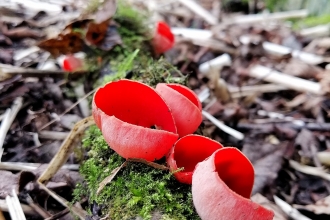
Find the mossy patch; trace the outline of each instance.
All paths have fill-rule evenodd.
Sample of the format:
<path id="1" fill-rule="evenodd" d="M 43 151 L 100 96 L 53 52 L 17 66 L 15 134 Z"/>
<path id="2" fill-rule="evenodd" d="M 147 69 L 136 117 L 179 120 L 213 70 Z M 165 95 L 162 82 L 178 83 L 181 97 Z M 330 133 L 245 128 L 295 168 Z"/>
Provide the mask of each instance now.
<path id="1" fill-rule="evenodd" d="M 192 199 L 191 190 L 191 186 L 179 183 L 175 179 L 172 174 L 167 171 L 159 170 L 144 164 L 129 162 L 126 167 L 122 168 L 114 179 L 97 195 L 96 192 L 101 181 L 108 176 L 109 176 L 112 170 L 120 166 L 125 160 L 108 147 L 100 131 L 96 126 L 92 126 L 87 132 L 83 142 L 84 149 L 88 151 L 88 159 L 83 162 L 81 166 L 80 171 L 85 180 L 84 184 L 78 185 L 74 193 L 75 199 L 79 201 L 83 197 L 88 197 L 91 211 L 92 204 L 97 204 L 102 207 L 102 216 L 108 216 L 109 219 L 134 219 L 139 216 L 145 219 L 151 219 L 155 213 L 162 216 L 161 219 L 165 219 L 182 220 L 187 219 L 191 220 L 199 218 L 194 209 Z"/>

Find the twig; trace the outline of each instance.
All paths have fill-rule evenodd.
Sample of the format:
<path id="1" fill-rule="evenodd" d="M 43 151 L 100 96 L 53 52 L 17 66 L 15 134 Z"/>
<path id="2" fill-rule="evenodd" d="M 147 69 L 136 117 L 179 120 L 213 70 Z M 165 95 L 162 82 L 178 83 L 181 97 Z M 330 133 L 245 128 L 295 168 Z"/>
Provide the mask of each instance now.
<path id="1" fill-rule="evenodd" d="M 190 0 L 179 0 L 180 3 L 184 5 L 192 11 L 194 12 L 202 18 L 211 25 L 216 25 L 217 23 L 217 18 L 215 17 L 205 9 L 195 2 L 196 1 Z"/>
<path id="2" fill-rule="evenodd" d="M 290 18 L 296 18 L 307 17 L 308 15 L 308 10 L 304 9 L 302 10 L 296 10 L 283 12 L 279 12 L 267 14 L 260 14 L 248 15 L 233 17 L 227 19 L 223 18 L 223 23 L 227 25 L 232 24 L 246 24 L 251 23 L 264 22 L 278 20 L 284 20 Z"/>
<path id="3" fill-rule="evenodd" d="M 35 170 L 43 164 L 39 163 L 31 163 L 13 162 L 0 162 L 0 170 L 4 170 L 19 171 L 33 171 Z M 71 170 L 78 170 L 79 168 L 79 164 L 65 164 L 60 168 L 64 169 Z"/>
<path id="4" fill-rule="evenodd" d="M 12 196 L 7 195 L 6 200 L 7 205 L 8 209 L 9 212 L 12 220 L 26 220 L 22 207 L 19 201 L 16 193 L 15 190 L 12 190 Z"/>
<path id="5" fill-rule="evenodd" d="M 291 160 L 289 162 L 290 166 L 296 170 L 305 174 L 316 176 L 320 177 L 328 181 L 330 181 L 330 174 L 326 173 L 322 168 L 318 167 L 313 167 L 305 165 L 302 165 L 295 161 Z"/>
<path id="6" fill-rule="evenodd" d="M 86 211 L 75 206 L 73 206 L 66 200 L 60 196 L 56 194 L 56 193 L 49 189 L 43 184 L 38 181 L 40 188 L 42 188 L 44 190 L 57 201 L 61 204 L 67 208 L 71 208 L 69 209 L 82 220 L 85 220 L 87 216 L 88 215 Z"/>
<path id="7" fill-rule="evenodd" d="M 212 38 L 213 34 L 211 31 L 207 30 L 198 29 L 188 28 L 172 27 L 171 30 L 174 35 L 181 36 L 185 38 L 200 40 L 207 40 Z"/>
<path id="8" fill-rule="evenodd" d="M 97 195 L 103 190 L 106 185 L 110 183 L 121 169 L 125 166 L 126 166 L 127 162 L 125 161 L 122 165 L 118 167 L 111 171 L 110 175 L 108 176 L 103 180 L 101 182 L 99 185 L 98 190 L 97 188 L 96 195 Z"/>
<path id="9" fill-rule="evenodd" d="M 234 98 L 239 98 L 256 94 L 272 92 L 277 92 L 283 90 L 288 90 L 288 88 L 281 85 L 271 84 L 263 84 L 261 85 L 248 86 L 238 87 L 228 87 L 229 92 L 231 93 L 231 97 Z"/>
<path id="10" fill-rule="evenodd" d="M 76 123 L 70 133 L 67 137 L 63 142 L 60 148 L 60 149 L 50 162 L 48 167 L 47 168 L 39 178 L 38 181 L 39 182 L 43 184 L 46 184 L 61 167 L 62 167 L 69 157 L 80 138 L 83 134 L 86 128 L 95 123 L 93 117 L 91 116 L 84 119 L 83 119 Z"/>
<path id="11" fill-rule="evenodd" d="M 33 199 L 29 196 L 31 195 L 27 195 L 26 200 L 27 202 L 30 206 L 31 207 L 41 216 L 44 218 L 48 218 L 52 216 L 48 213 L 48 212 L 41 208 L 38 204 L 34 203 Z"/>
<path id="12" fill-rule="evenodd" d="M 24 204 L 21 204 L 21 206 L 23 210 L 23 212 L 27 215 L 34 215 L 38 214 L 29 206 Z M 4 211 L 5 212 L 9 212 L 9 208 L 6 202 L 6 200 L 4 200 L 0 199 L 0 210 Z"/>
<path id="13" fill-rule="evenodd" d="M 83 97 L 81 98 L 71 106 L 67 109 L 55 119 L 54 119 L 51 121 L 47 123 L 42 127 L 38 130 L 40 131 L 44 129 L 55 122 L 59 120 L 57 119 L 60 118 L 61 117 L 70 111 L 75 107 L 83 100 L 85 99 L 96 91 L 99 88 L 97 88 L 93 90 L 88 93 Z"/>
<path id="14" fill-rule="evenodd" d="M 230 57 L 228 54 L 224 54 L 222 55 L 217 57 L 211 60 L 201 64 L 199 67 L 199 71 L 204 74 L 208 74 L 211 69 L 220 70 L 223 66 L 227 66 L 231 65 L 232 62 Z"/>
<path id="15" fill-rule="evenodd" d="M 21 75 L 25 77 L 42 77 L 46 75 L 62 75 L 60 76 L 67 75 L 81 75 L 87 72 L 85 71 L 81 71 L 69 72 L 58 70 L 59 71 L 40 70 L 29 68 L 23 68 L 5 64 L 0 64 L 0 69 L 2 74 L 13 75 Z"/>
<path id="16" fill-rule="evenodd" d="M 256 65 L 251 68 L 249 72 L 249 76 L 264 80 L 270 82 L 282 85 L 291 89 L 292 89 L 303 92 L 308 92 L 319 95 L 322 94 L 321 87 L 322 86 L 318 83 L 306 80 L 286 74 L 276 71 L 266 67 L 260 65 Z"/>
<path id="17" fill-rule="evenodd" d="M 293 219 L 296 220 L 311 220 L 311 219 L 301 214 L 298 210 L 294 208 L 290 205 L 276 196 L 274 196 L 274 200 L 277 206 L 278 205 L 282 210 L 282 211 Z"/>
<path id="18" fill-rule="evenodd" d="M 68 136 L 69 132 L 65 132 L 49 131 L 40 131 L 39 134 L 39 138 L 43 139 L 54 140 L 63 140 Z"/>
<path id="19" fill-rule="evenodd" d="M 81 112 L 83 116 L 83 117 L 87 117 L 90 116 L 90 113 L 88 101 L 86 99 L 82 99 L 79 103 L 79 105 Z M 84 89 L 84 85 L 82 84 L 80 84 L 74 88 L 74 91 L 77 97 L 77 98 L 81 98 L 85 96 L 86 95 Z"/>
<path id="20" fill-rule="evenodd" d="M 1 124 L 0 131 L 0 162 L 1 160 L 1 159 L 3 151 L 3 144 L 8 131 L 14 120 L 15 119 L 18 112 L 22 106 L 23 102 L 23 98 L 22 97 L 18 97 L 14 100 L 13 104 L 10 109 L 7 109 L 3 120 Z"/>
<path id="21" fill-rule="evenodd" d="M 230 135 L 239 140 L 243 140 L 244 138 L 244 134 L 229 127 L 222 122 L 217 119 L 207 112 L 206 111 L 202 111 L 202 115 L 204 116 L 217 126 L 220 129 L 226 133 Z"/>
<path id="22" fill-rule="evenodd" d="M 300 31 L 300 35 L 306 37 L 324 37 L 329 35 L 330 29 L 330 25 L 328 24 L 324 25 L 319 25 L 314 27 L 303 29 Z"/>

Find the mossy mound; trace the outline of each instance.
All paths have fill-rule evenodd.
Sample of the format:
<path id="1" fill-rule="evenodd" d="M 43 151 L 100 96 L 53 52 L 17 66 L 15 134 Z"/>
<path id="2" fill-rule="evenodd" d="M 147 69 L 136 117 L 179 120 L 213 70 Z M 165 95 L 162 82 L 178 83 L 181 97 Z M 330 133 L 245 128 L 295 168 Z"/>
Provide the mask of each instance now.
<path id="1" fill-rule="evenodd" d="M 88 159 L 83 162 L 81 166 L 80 171 L 85 180 L 84 184 L 78 185 L 74 193 L 77 202 L 83 197 L 88 198 L 90 206 L 88 210 L 92 216 L 92 206 L 96 204 L 101 208 L 100 216 L 108 216 L 108 219 L 135 219 L 139 217 L 143 219 L 151 219 L 152 217 L 159 216 L 157 219 L 170 220 L 168 219 L 189 220 L 200 219 L 194 209 L 190 185 L 180 184 L 169 171 L 160 170 L 142 163 L 130 162 L 124 167 L 119 172 L 113 180 L 98 194 L 96 193 L 100 183 L 116 168 L 126 161 L 108 147 L 100 131 L 96 126 L 92 126 L 86 133 L 86 137 L 83 140 L 84 149 L 88 151 Z"/>

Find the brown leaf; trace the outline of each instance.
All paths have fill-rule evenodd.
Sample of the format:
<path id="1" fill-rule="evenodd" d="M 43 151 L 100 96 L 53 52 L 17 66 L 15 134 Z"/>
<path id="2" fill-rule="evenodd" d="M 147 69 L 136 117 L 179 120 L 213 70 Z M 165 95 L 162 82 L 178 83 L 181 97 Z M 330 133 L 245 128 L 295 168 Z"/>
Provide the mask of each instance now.
<path id="1" fill-rule="evenodd" d="M 116 1 L 117 0 L 107 0 L 95 14 L 95 23 L 100 24 L 106 21 L 107 21 L 112 18 L 116 11 L 117 6 Z"/>
<path id="2" fill-rule="evenodd" d="M 253 190 L 252 194 L 260 192 L 265 186 L 270 184 L 274 181 L 278 174 L 278 171 L 281 169 L 282 165 L 283 156 L 285 147 L 287 143 L 283 142 L 278 145 L 274 145 L 269 143 L 252 142 L 250 143 L 246 143 L 243 147 L 242 152 L 249 158 L 253 165 L 255 170 L 255 178 Z"/>
<path id="3" fill-rule="evenodd" d="M 84 42 L 80 33 L 75 32 L 71 32 L 66 34 L 61 34 L 56 38 L 50 39 L 43 41 L 38 44 L 39 47 L 48 51 L 54 56 L 58 56 L 61 54 L 68 54 L 75 53 L 81 51 L 84 45 Z"/>
<path id="4" fill-rule="evenodd" d="M 102 42 L 101 42 L 96 46 L 99 48 L 105 51 L 109 51 L 110 50 L 115 46 L 123 43 L 115 25 L 112 24 L 108 26 L 106 34 Z"/>
<path id="5" fill-rule="evenodd" d="M 90 44 L 94 45 L 98 44 L 103 40 L 106 35 L 108 27 L 109 21 L 107 20 L 103 22 L 98 24 L 98 23 L 91 22 L 88 27 L 88 29 L 86 35 L 86 41 Z"/>
<path id="6" fill-rule="evenodd" d="M 23 171 L 23 172 L 16 174 L 11 173 L 13 172 L 8 171 L 0 170 L 1 181 L 0 182 L 0 198 L 3 199 L 8 195 L 11 194 L 13 189 L 18 193 L 18 192 L 24 188 L 27 183 L 34 180 L 35 176 L 30 172 Z"/>
<path id="7" fill-rule="evenodd" d="M 118 167 L 113 170 L 112 171 L 109 176 L 108 176 L 100 183 L 98 188 L 96 194 L 99 194 L 107 184 L 109 184 L 121 169 L 125 166 L 126 166 L 127 162 L 125 161 L 122 165 Z"/>

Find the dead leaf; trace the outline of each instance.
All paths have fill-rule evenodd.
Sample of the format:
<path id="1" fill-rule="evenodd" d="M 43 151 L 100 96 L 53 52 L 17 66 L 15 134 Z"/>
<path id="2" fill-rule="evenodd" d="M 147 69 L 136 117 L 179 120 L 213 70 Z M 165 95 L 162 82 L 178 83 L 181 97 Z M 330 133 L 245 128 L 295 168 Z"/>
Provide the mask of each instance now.
<path id="1" fill-rule="evenodd" d="M 120 35 L 119 34 L 117 30 L 117 28 L 114 24 L 110 24 L 107 29 L 106 34 L 104 38 L 97 46 L 99 48 L 105 51 L 109 51 L 110 50 L 115 46 L 121 44 L 122 44 L 122 40 Z"/>
<path id="2" fill-rule="evenodd" d="M 95 45 L 100 43 L 105 37 L 107 32 L 109 22 L 108 20 L 103 22 L 98 24 L 98 23 L 91 22 L 88 27 L 88 29 L 86 35 L 86 41 L 90 44 Z"/>
<path id="3" fill-rule="evenodd" d="M 76 32 L 72 32 L 65 34 L 61 34 L 56 38 L 49 39 L 41 42 L 37 45 L 41 48 L 50 52 L 53 56 L 57 57 L 61 54 L 70 54 L 74 53 L 79 52 L 81 51 L 84 45 L 84 42 L 80 33 Z"/>
<path id="4" fill-rule="evenodd" d="M 120 170 L 125 166 L 126 166 L 127 162 L 125 161 L 122 165 L 116 168 L 112 171 L 108 177 L 107 177 L 100 183 L 96 193 L 98 195 L 103 189 L 106 185 L 110 183 Z"/>
<path id="5" fill-rule="evenodd" d="M 283 71 L 283 72 L 297 77 L 306 78 L 314 78 L 319 74 L 323 73 L 323 71 L 322 69 L 312 65 L 306 63 L 297 59 L 291 59 L 290 61 L 285 67 Z"/>
<path id="6" fill-rule="evenodd" d="M 318 201 L 314 204 L 312 204 L 304 206 L 298 205 L 294 205 L 295 208 L 299 209 L 303 209 L 308 210 L 315 213 L 316 214 L 325 214 L 330 215 L 330 196 L 328 196 Z"/>
<path id="7" fill-rule="evenodd" d="M 4 25 L 2 29 L 3 34 L 11 39 L 15 39 L 30 38 L 39 38 L 45 35 L 42 33 L 44 32 L 33 30 L 27 27 L 20 27 L 8 30 L 6 26 Z"/>
<path id="8" fill-rule="evenodd" d="M 313 159 L 316 166 L 321 166 L 320 162 L 317 158 L 316 153 L 317 153 L 318 143 L 313 133 L 310 131 L 306 129 L 302 129 L 300 133 L 298 135 L 295 141 L 295 145 L 301 147 L 301 156 L 306 159 Z"/>
<path id="9" fill-rule="evenodd" d="M 137 162 L 142 163 L 154 168 L 162 170 L 168 170 L 168 167 L 167 167 L 163 165 L 157 164 L 159 163 L 152 162 L 139 158 L 130 158 L 126 161 L 135 162 Z"/>
<path id="10" fill-rule="evenodd" d="M 107 21 L 112 18 L 116 11 L 117 5 L 116 0 L 107 0 L 99 9 L 95 14 L 95 23 L 100 24 L 106 21 Z"/>
<path id="11" fill-rule="evenodd" d="M 35 176 L 30 172 L 28 172 L 24 171 L 17 174 L 13 174 L 12 172 L 8 171 L 0 170 L 1 181 L 0 182 L 0 198 L 2 199 L 6 198 L 7 195 L 11 194 L 13 189 L 18 193 L 18 192 L 24 188 L 27 183 L 34 180 Z"/>
<path id="12" fill-rule="evenodd" d="M 282 163 L 285 147 L 287 144 L 286 142 L 282 142 L 278 145 L 274 145 L 269 143 L 251 142 L 253 143 L 246 143 L 243 147 L 242 152 L 249 158 L 253 165 L 255 170 L 255 178 L 253 190 L 252 195 L 256 193 L 261 192 L 263 188 L 267 185 L 272 184 L 278 175 L 278 171 L 282 168 Z"/>
<path id="13" fill-rule="evenodd" d="M 274 203 L 270 201 L 265 197 L 262 195 L 258 193 L 254 195 L 251 198 L 252 201 L 261 205 L 267 209 L 274 211 L 275 216 L 274 216 L 273 220 L 287 220 L 288 218 L 288 216 Z"/>
<path id="14" fill-rule="evenodd" d="M 12 49 L 1 49 L 0 52 L 0 63 L 9 64 L 13 64 L 13 62 L 14 50 Z"/>

